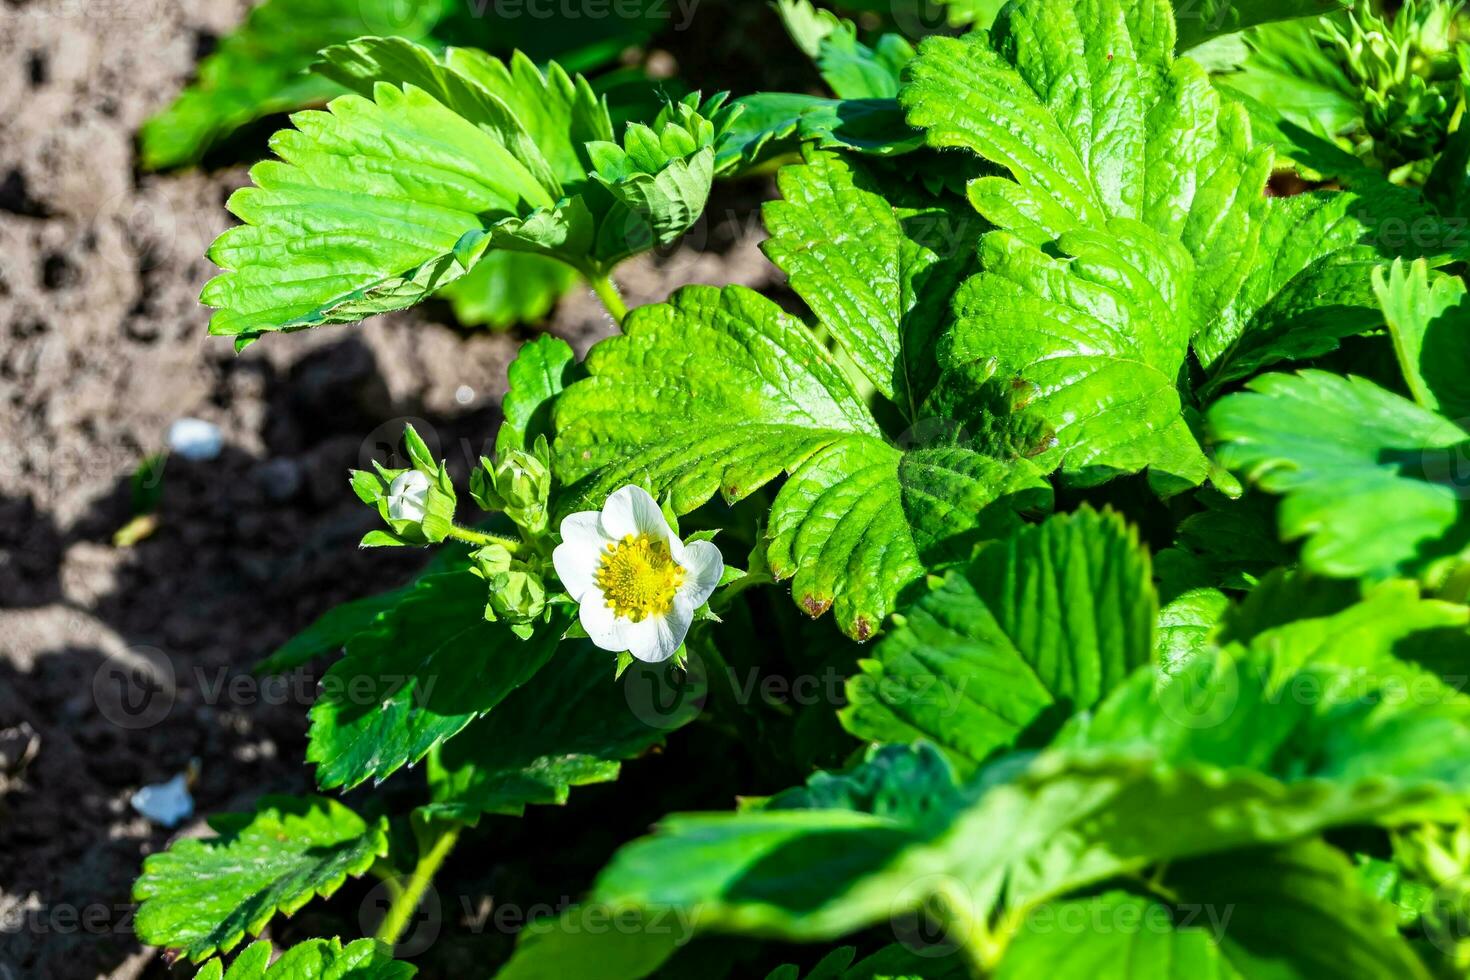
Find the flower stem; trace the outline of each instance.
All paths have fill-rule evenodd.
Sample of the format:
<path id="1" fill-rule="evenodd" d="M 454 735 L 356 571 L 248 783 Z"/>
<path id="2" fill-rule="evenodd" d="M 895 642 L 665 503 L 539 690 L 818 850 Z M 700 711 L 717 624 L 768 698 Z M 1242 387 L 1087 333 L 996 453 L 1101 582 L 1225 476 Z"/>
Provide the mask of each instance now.
<path id="1" fill-rule="evenodd" d="M 509 536 L 477 531 L 471 529 L 453 525 L 448 533 L 450 537 L 463 542 L 480 546 L 498 544 L 506 548 L 513 554 L 520 554 L 526 547 L 526 542 Z"/>
<path id="2" fill-rule="evenodd" d="M 460 829 L 458 825 L 447 825 L 427 849 L 421 851 L 417 864 L 392 899 L 391 904 L 376 934 L 377 939 L 389 946 L 394 946 L 400 941 L 434 876 L 456 844 Z"/>
<path id="3" fill-rule="evenodd" d="M 607 273 L 593 275 L 589 274 L 587 278 L 589 283 L 609 314 L 620 328 L 628 311 L 626 306 L 616 286 Z"/>

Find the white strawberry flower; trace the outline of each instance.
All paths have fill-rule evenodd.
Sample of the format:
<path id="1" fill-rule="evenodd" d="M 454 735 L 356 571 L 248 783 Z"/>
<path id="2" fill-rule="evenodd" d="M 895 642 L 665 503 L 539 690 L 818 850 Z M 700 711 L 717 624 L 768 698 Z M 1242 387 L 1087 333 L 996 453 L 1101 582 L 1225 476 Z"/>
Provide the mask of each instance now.
<path id="1" fill-rule="evenodd" d="M 426 507 L 430 481 L 427 475 L 416 470 L 408 470 L 395 478 L 389 486 L 388 495 L 388 514 L 392 520 L 403 521 L 422 522 L 426 514 Z"/>
<path id="2" fill-rule="evenodd" d="M 601 511 L 580 512 L 565 518 L 560 527 L 562 542 L 553 552 L 553 564 L 566 590 L 580 605 L 580 622 L 593 642 L 604 650 L 629 653 L 635 658 L 652 664 L 669 659 L 682 645 L 697 609 L 706 602 L 719 583 L 724 565 L 718 548 L 708 541 L 683 542 L 673 534 L 656 501 L 644 489 L 629 485 L 609 495 Z"/>

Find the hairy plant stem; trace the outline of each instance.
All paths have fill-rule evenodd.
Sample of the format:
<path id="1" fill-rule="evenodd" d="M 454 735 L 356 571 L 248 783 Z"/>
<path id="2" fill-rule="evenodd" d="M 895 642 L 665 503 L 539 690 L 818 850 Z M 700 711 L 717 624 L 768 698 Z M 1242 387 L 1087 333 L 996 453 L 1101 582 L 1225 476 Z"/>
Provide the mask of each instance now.
<path id="1" fill-rule="evenodd" d="M 528 547 L 525 541 L 509 536 L 477 531 L 453 525 L 449 533 L 450 537 L 469 544 L 480 546 L 495 544 L 503 546 L 514 555 L 522 555 Z"/>
<path id="2" fill-rule="evenodd" d="M 400 941 L 434 876 L 456 844 L 460 830 L 459 825 L 447 825 L 426 849 L 421 850 L 418 862 L 402 885 L 392 896 L 391 904 L 376 934 L 376 938 L 389 946 L 394 946 Z"/>
<path id="3" fill-rule="evenodd" d="M 620 329 L 628 311 L 626 306 L 616 286 L 609 275 L 604 273 L 596 275 L 589 273 L 586 277 L 593 290 Z"/>

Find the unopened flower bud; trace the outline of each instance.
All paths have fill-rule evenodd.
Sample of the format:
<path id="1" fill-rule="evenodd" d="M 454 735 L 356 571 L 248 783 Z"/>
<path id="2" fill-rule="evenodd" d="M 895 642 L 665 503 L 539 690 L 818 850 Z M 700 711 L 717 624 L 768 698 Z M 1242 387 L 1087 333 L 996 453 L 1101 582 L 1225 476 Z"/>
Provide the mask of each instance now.
<path id="1" fill-rule="evenodd" d="M 390 518 L 397 521 L 422 522 L 426 514 L 427 497 L 431 482 L 427 475 L 416 470 L 409 470 L 396 477 L 389 486 L 387 506 Z"/>

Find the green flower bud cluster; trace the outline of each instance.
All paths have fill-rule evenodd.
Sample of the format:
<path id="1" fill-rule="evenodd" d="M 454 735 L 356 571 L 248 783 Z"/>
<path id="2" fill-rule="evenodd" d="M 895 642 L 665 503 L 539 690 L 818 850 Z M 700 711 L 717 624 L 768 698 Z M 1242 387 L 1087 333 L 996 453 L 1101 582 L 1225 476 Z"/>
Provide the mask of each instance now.
<path id="1" fill-rule="evenodd" d="M 364 547 L 438 544 L 451 539 L 472 545 L 469 572 L 486 581 L 488 593 L 484 616 L 490 621 L 507 623 L 522 638 L 530 637 L 533 623 L 547 613 L 547 584 L 551 543 L 548 529 L 552 483 L 549 446 L 543 436 L 528 451 L 503 438 L 495 460 L 483 458 L 471 477 L 470 494 L 483 510 L 504 514 L 519 532 L 515 537 L 458 525 L 454 520 L 458 499 L 444 462 L 437 460 L 413 426 L 405 427 L 404 442 L 412 467 L 394 470 L 374 462 L 374 471 L 352 471 L 352 487 L 362 500 L 376 509 L 388 528 L 372 531 L 361 540 Z"/>
<path id="2" fill-rule="evenodd" d="M 1469 66 L 1464 45 L 1457 43 L 1463 26 L 1462 4 L 1420 0 L 1407 0 L 1395 15 L 1385 16 L 1368 9 L 1325 26 L 1322 36 L 1348 78 L 1362 92 L 1365 134 L 1373 143 L 1364 149 L 1390 170 L 1433 156 L 1440 148 L 1465 104 L 1463 82 Z"/>
<path id="3" fill-rule="evenodd" d="M 545 437 L 538 437 L 530 452 L 514 448 L 502 448 L 494 461 L 484 457 L 471 478 L 471 494 L 483 510 L 502 512 L 530 538 L 544 534 L 547 528 L 551 480 L 550 453 Z"/>
<path id="4" fill-rule="evenodd" d="M 503 621 L 511 625 L 512 630 L 523 638 L 530 637 L 532 623 L 542 615 L 546 608 L 546 587 L 544 577 L 544 562 L 538 559 L 522 560 L 512 553 L 510 549 L 497 542 L 476 549 L 472 556 L 475 563 L 473 571 L 487 582 L 489 596 L 485 612 L 486 620 Z"/>

